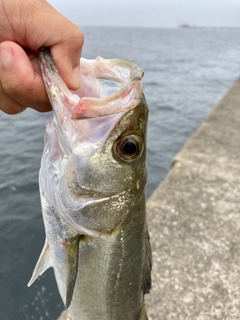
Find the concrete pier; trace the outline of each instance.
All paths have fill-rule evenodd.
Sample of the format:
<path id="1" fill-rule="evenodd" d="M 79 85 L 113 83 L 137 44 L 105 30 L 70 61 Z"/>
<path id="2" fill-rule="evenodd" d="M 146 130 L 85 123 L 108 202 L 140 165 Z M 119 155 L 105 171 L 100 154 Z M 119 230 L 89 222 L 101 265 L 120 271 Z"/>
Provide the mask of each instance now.
<path id="1" fill-rule="evenodd" d="M 240 79 L 238 79 L 225 96 L 173 160 L 172 168 L 166 178 L 155 191 L 148 202 L 148 221 L 153 254 L 153 270 L 152 274 L 153 286 L 150 295 L 146 295 L 146 306 L 149 320 L 203 320 L 222 319 L 233 320 L 240 319 Z M 58 320 L 70 320 L 62 315 Z"/>
<path id="2" fill-rule="evenodd" d="M 146 302 L 149 320 L 185 320 L 240 319 L 240 79 L 234 83 L 229 91 L 182 149 L 176 156 L 169 174 L 153 194 L 148 203 L 148 217 L 153 254 L 153 287 L 150 295 L 146 298 Z"/>

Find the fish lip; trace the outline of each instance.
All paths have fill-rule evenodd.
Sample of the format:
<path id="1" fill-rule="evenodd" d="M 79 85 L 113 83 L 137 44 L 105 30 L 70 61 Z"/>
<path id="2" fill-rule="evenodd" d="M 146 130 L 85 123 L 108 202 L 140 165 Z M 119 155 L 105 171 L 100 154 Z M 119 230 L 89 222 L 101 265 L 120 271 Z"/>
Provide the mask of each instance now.
<path id="1" fill-rule="evenodd" d="M 43 47 L 39 49 L 39 53 L 40 67 L 43 75 L 44 75 L 46 80 L 48 80 L 47 84 L 49 85 L 49 86 L 53 84 L 52 80 L 49 76 L 49 74 L 46 70 L 51 69 L 52 72 L 58 72 L 56 68 L 54 63 L 54 59 L 49 48 L 45 47 Z"/>
<path id="2" fill-rule="evenodd" d="M 59 96 L 67 109 L 71 111 L 76 106 L 78 101 L 74 98 L 74 94 L 69 90 L 67 86 L 63 80 L 60 76 L 58 71 L 56 67 L 54 58 L 49 48 L 43 46 L 39 51 L 39 64 L 44 82 L 44 84 L 50 100 L 52 104 L 55 96 Z M 69 103 L 70 107 L 67 107 L 66 102 Z M 53 105 L 53 111 L 57 111 L 54 107 Z"/>
<path id="3" fill-rule="evenodd" d="M 87 60 L 82 58 L 83 71 L 90 70 L 94 74 L 93 79 L 97 80 L 99 85 L 98 89 L 102 93 L 98 96 L 90 95 L 83 96 L 70 91 L 60 76 L 54 62 L 54 59 L 49 48 L 44 47 L 39 50 L 39 62 L 46 89 L 48 93 L 50 101 L 54 104 L 54 100 L 59 98 L 71 114 L 67 115 L 73 120 L 80 120 L 96 118 L 118 114 L 123 114 L 132 109 L 138 104 L 141 99 L 142 93 L 142 86 L 141 81 L 144 74 L 143 70 L 136 64 L 130 61 L 113 59 L 107 60 L 99 57 L 95 59 L 95 62 L 87 62 Z M 116 77 L 112 81 L 116 83 L 121 83 L 122 87 L 117 90 L 113 93 L 109 93 L 105 96 L 101 90 L 104 90 L 99 80 L 100 79 L 111 81 L 111 72 L 116 74 Z M 124 75 L 121 70 L 110 70 L 111 68 L 115 68 L 116 66 L 126 71 Z M 99 75 L 99 70 L 103 69 L 102 74 Z M 57 113 L 57 111 L 53 104 L 53 110 Z M 92 79 L 90 75 L 90 80 Z"/>

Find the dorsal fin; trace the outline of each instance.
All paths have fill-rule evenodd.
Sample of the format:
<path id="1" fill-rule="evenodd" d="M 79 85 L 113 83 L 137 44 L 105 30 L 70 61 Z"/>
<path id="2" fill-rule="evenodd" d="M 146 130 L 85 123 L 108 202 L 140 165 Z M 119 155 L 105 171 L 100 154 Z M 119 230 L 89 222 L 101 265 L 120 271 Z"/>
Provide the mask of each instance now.
<path id="1" fill-rule="evenodd" d="M 28 287 L 30 287 L 37 278 L 41 275 L 50 267 L 51 267 L 50 250 L 49 245 L 46 240 L 45 243 L 39 258 L 34 269 L 32 276 L 28 284 Z"/>

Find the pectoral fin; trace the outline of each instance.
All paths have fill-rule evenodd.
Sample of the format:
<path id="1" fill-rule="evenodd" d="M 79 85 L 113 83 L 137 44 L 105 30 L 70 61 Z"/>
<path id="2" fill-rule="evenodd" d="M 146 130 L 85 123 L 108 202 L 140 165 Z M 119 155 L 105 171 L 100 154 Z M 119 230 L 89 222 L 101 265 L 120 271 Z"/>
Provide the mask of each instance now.
<path id="1" fill-rule="evenodd" d="M 45 243 L 39 258 L 35 267 L 31 278 L 28 284 L 28 287 L 30 287 L 35 280 L 41 275 L 50 267 L 51 267 L 50 250 L 50 249 L 48 244 L 46 240 Z"/>
<path id="2" fill-rule="evenodd" d="M 69 239 L 66 239 L 66 243 L 67 263 L 68 270 L 67 274 L 66 293 L 66 309 L 70 306 L 76 281 L 78 268 L 79 247 L 79 243 L 81 236 L 82 235 L 78 235 L 74 237 Z"/>

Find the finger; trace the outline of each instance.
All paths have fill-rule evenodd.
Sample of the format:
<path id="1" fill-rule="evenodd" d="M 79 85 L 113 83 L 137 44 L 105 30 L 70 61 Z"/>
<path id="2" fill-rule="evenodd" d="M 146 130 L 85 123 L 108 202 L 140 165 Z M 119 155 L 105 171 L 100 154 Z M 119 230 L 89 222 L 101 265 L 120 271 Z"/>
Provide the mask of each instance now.
<path id="1" fill-rule="evenodd" d="M 81 86 L 80 63 L 81 50 L 81 45 L 76 46 L 77 42 L 75 37 L 71 39 L 72 40 L 68 39 L 67 44 L 66 42 L 55 45 L 51 47 L 51 51 L 55 61 L 56 66 L 61 76 L 70 90 L 77 90 Z"/>
<path id="2" fill-rule="evenodd" d="M 81 30 L 74 24 L 57 11 L 46 1 L 28 0 L 29 4 L 25 9 L 24 15 L 29 17 L 24 22 L 25 33 L 24 37 L 16 32 L 15 38 L 18 43 L 25 47 L 30 48 L 33 52 L 37 52 L 42 46 L 51 47 L 51 51 L 54 57 L 57 68 L 64 81 L 70 89 L 78 89 L 81 83 L 80 78 L 80 72 L 79 67 L 82 48 L 84 41 L 84 36 Z M 15 24 L 18 22 L 13 19 L 13 23 Z M 17 8 L 16 10 L 21 10 L 21 8 Z M 19 29 L 19 25 L 15 27 Z"/>
<path id="3" fill-rule="evenodd" d="M 34 109 L 42 112 L 52 110 L 46 93 L 41 75 L 35 70 L 33 66 L 35 63 L 30 61 L 29 58 L 25 52 L 20 46 L 13 42 L 5 41 L 0 44 L 0 60 L 1 64 L 0 69 L 0 82 L 1 80 L 0 94 L 3 99 L 1 103 L 1 109 L 8 113 L 18 113 L 21 108 L 25 109 L 28 106 Z"/>
<path id="4" fill-rule="evenodd" d="M 26 109 L 27 108 L 18 103 L 9 97 L 5 92 L 0 81 L 0 110 L 10 115 L 20 113 Z"/>

